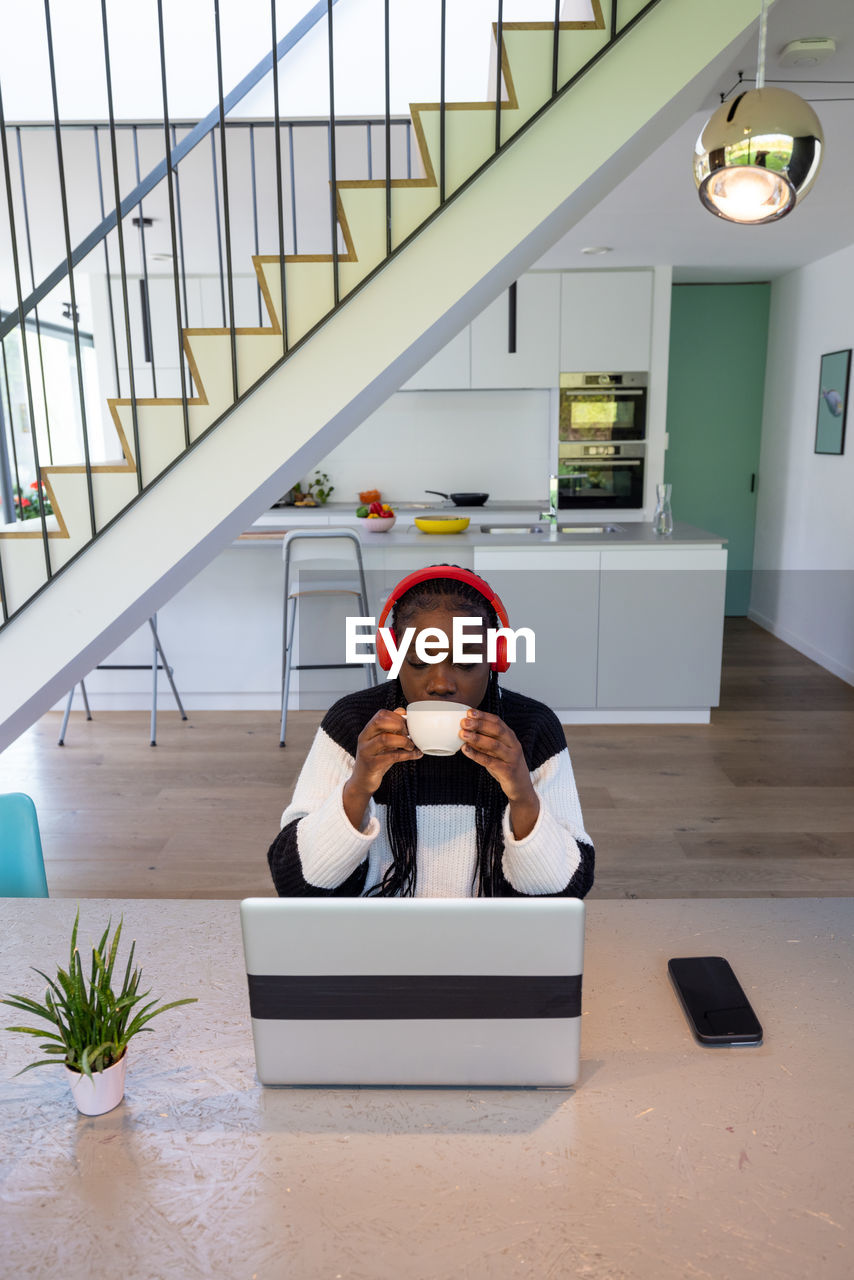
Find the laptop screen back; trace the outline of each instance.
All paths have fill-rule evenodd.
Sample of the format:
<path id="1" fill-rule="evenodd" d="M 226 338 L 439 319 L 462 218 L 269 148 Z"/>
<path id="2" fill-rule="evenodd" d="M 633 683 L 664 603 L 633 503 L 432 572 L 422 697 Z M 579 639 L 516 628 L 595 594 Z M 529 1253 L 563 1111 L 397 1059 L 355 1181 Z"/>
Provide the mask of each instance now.
<path id="1" fill-rule="evenodd" d="M 486 899 L 309 899 L 245 899 L 241 912 L 258 1076 L 264 1084 L 483 1085 L 571 1085 L 578 1076 L 584 904 L 576 898 Z"/>

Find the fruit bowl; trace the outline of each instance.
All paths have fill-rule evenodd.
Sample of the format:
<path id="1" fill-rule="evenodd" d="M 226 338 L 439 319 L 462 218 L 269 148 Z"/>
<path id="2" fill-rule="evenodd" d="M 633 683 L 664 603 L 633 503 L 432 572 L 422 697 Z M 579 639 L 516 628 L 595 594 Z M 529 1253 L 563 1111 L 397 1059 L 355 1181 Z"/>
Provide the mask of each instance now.
<path id="1" fill-rule="evenodd" d="M 417 528 L 422 532 L 428 534 L 453 534 L 463 532 L 469 525 L 470 521 L 469 517 L 449 518 L 433 518 L 417 517 L 414 521 Z"/>
<path id="2" fill-rule="evenodd" d="M 389 517 L 360 517 L 360 528 L 364 528 L 372 532 L 385 532 L 391 529 L 396 521 L 396 514 Z"/>

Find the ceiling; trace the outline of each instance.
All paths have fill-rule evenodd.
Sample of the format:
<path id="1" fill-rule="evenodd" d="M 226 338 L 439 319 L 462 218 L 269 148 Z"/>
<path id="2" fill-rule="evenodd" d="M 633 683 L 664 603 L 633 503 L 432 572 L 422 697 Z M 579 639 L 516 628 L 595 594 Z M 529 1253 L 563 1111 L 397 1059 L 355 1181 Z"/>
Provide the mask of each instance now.
<path id="1" fill-rule="evenodd" d="M 752 78 L 756 75 L 758 22 L 751 39 L 731 61 L 731 74 L 723 76 L 717 90 L 683 126 L 560 240 L 534 266 L 563 269 L 610 268 L 672 264 L 678 282 L 767 280 L 841 249 L 854 241 L 854 2 L 848 0 L 778 0 L 769 10 L 766 79 L 799 80 L 803 85 L 786 84 L 812 103 L 823 125 L 826 146 L 822 167 L 813 190 L 796 210 L 778 223 L 756 227 L 738 226 L 714 217 L 699 204 L 691 168 L 693 146 L 708 116 L 736 83 L 739 71 Z M 781 69 L 778 55 L 789 41 L 806 36 L 832 36 L 837 42 L 836 54 L 815 69 Z M 593 257 L 581 252 L 587 246 L 610 246 L 613 252 Z M 820 101 L 846 97 L 847 101 Z"/>

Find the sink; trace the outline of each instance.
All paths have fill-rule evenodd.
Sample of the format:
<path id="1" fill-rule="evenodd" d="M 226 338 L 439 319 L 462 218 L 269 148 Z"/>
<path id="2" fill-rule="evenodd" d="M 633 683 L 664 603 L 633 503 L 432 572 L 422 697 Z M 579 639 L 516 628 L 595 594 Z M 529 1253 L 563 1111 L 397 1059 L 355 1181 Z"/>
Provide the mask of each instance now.
<path id="1" fill-rule="evenodd" d="M 500 535 L 524 535 L 528 534 L 541 535 L 548 530 L 548 525 L 525 526 L 513 526 L 509 525 L 491 526 L 480 526 L 480 532 L 485 534 Z"/>
<path id="2" fill-rule="evenodd" d="M 596 525 L 584 524 L 575 526 L 559 525 L 557 530 L 561 533 L 578 534 L 607 534 L 620 533 L 624 532 L 623 526 L 617 525 Z"/>
<path id="3" fill-rule="evenodd" d="M 549 533 L 550 527 L 547 522 L 532 526 L 520 526 L 502 525 L 480 526 L 480 533 L 491 535 L 536 535 L 543 536 Z M 595 534 L 604 535 L 624 532 L 623 526 L 611 524 L 605 525 L 583 524 L 579 525 L 557 525 L 557 532 L 564 534 Z"/>

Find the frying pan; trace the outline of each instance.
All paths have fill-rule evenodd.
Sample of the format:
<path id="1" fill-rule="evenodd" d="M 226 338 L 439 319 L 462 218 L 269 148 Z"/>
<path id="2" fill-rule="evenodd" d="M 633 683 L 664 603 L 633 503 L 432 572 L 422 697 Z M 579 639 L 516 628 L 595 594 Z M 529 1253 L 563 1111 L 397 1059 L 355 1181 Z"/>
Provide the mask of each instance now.
<path id="1" fill-rule="evenodd" d="M 435 494 L 444 498 L 449 499 L 457 506 L 480 506 L 484 505 L 490 494 L 481 492 L 469 492 L 445 493 L 439 491 L 425 490 L 425 492 Z"/>

